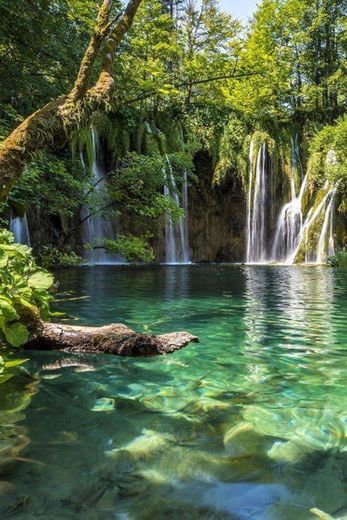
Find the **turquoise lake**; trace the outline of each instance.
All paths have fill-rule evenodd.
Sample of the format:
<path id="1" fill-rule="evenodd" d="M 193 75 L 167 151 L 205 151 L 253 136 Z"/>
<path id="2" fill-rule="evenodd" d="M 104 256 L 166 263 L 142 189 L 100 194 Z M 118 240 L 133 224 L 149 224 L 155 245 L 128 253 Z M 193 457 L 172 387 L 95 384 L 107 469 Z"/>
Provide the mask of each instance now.
<path id="1" fill-rule="evenodd" d="M 169 356 L 145 359 L 98 356 L 73 356 L 62 353 L 36 352 L 11 380 L 2 385 L 0 440 L 4 462 L 0 477 L 0 518 L 13 519 L 154 520 L 158 519 L 313 520 L 312 507 L 341 518 L 347 512 L 347 270 L 321 267 L 276 266 L 189 265 L 183 266 L 79 268 L 58 273 L 59 289 L 55 310 L 66 312 L 72 324 L 100 324 L 122 322 L 138 331 L 157 333 L 186 330 L 198 336 L 201 341 Z"/>

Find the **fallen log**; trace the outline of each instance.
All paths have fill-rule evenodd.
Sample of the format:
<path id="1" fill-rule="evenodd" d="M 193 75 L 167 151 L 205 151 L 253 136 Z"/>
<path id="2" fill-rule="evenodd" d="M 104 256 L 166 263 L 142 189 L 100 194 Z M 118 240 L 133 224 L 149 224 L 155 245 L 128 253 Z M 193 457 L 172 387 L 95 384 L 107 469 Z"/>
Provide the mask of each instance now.
<path id="1" fill-rule="evenodd" d="M 125 325 L 115 324 L 99 327 L 75 326 L 45 322 L 36 327 L 24 348 L 32 350 L 59 350 L 72 353 L 104 353 L 122 356 L 153 356 L 171 353 L 184 347 L 191 342 L 199 342 L 198 338 L 186 332 L 177 332 L 155 336 L 136 333 Z"/>

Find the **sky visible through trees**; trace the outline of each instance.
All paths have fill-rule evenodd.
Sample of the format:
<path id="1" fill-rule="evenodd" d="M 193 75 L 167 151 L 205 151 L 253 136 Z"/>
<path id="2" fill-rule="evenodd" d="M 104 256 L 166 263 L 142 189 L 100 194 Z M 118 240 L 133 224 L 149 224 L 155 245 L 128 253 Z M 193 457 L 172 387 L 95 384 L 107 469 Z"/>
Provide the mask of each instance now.
<path id="1" fill-rule="evenodd" d="M 257 4 L 257 0 L 221 0 L 220 3 L 221 7 L 228 12 L 229 12 L 234 16 L 243 20 L 248 20 L 252 15 L 255 12 Z"/>

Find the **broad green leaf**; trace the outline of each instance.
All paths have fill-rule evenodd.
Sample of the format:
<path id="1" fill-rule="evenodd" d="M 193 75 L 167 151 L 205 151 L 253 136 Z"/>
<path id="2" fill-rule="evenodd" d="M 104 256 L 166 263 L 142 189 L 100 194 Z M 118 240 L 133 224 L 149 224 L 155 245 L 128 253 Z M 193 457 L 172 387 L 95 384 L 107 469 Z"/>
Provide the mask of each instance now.
<path id="1" fill-rule="evenodd" d="M 5 268 L 7 266 L 9 258 L 6 252 L 2 249 L 0 249 L 0 269 Z"/>
<path id="2" fill-rule="evenodd" d="M 6 368 L 12 368 L 23 364 L 29 360 L 27 359 L 17 359 L 19 360 L 15 360 L 5 361 L 4 364 Z"/>
<path id="3" fill-rule="evenodd" d="M 5 329 L 4 334 L 5 332 L 5 337 L 7 341 L 11 346 L 15 347 L 19 347 L 27 342 L 29 338 L 29 333 L 26 327 L 20 323 L 14 323 Z"/>
<path id="4" fill-rule="evenodd" d="M 54 281 L 53 277 L 48 272 L 41 270 L 43 271 L 38 271 L 30 276 L 28 280 L 28 285 L 33 288 L 38 289 L 46 290 L 53 286 Z"/>
<path id="5" fill-rule="evenodd" d="M 6 321 L 12 321 L 18 318 L 18 317 L 17 313 L 10 299 L 4 297 L 0 297 L 0 316 L 2 315 Z"/>
<path id="6" fill-rule="evenodd" d="M 31 250 L 28 246 L 21 244 L 14 244 L 10 245 L 2 244 L 2 248 L 8 255 L 14 257 L 12 256 L 20 255 L 24 257 L 29 255 L 31 251 Z"/>

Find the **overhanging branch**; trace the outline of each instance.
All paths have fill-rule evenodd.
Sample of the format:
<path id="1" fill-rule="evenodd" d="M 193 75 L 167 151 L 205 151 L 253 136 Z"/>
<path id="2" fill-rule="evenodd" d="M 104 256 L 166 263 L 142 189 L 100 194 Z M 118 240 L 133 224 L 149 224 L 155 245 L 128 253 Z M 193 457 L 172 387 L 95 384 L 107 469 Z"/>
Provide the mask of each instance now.
<path id="1" fill-rule="evenodd" d="M 230 79 L 237 79 L 260 75 L 264 74 L 260 72 L 244 72 L 246 73 L 233 74 L 201 79 L 200 80 L 188 81 L 170 85 L 166 84 L 165 86 L 170 87 L 174 89 L 178 89 L 186 87 L 191 87 L 195 85 L 203 84 L 212 82 L 225 80 Z M 125 100 L 124 104 L 131 104 L 138 101 L 141 101 L 154 96 L 159 95 L 157 90 L 150 90 L 152 91 L 144 92 L 140 93 L 136 98 Z"/>

